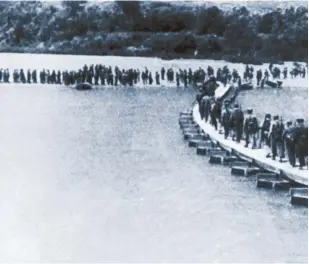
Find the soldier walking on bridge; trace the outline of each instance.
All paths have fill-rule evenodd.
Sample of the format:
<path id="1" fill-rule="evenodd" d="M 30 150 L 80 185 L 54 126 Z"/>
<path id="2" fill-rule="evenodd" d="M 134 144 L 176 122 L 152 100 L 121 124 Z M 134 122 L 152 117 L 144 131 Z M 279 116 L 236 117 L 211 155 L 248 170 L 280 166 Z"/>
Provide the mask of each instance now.
<path id="1" fill-rule="evenodd" d="M 295 167 L 296 160 L 295 151 L 295 136 L 296 128 L 292 126 L 292 121 L 289 121 L 286 123 L 287 127 L 283 133 L 283 139 L 284 139 L 287 152 L 287 157 L 288 155 L 289 163 L 293 166 L 291 167 Z"/>
<path id="2" fill-rule="evenodd" d="M 275 122 L 272 126 L 270 133 L 271 142 L 272 158 L 274 161 L 279 153 L 280 162 L 282 162 L 282 160 L 284 157 L 284 143 L 283 139 L 284 125 L 283 123 L 279 121 L 279 116 L 277 115 L 273 117 L 274 122 Z"/>
<path id="3" fill-rule="evenodd" d="M 305 162 L 305 157 L 309 156 L 308 155 L 308 127 L 305 127 L 303 118 L 302 118 L 295 120 L 297 121 L 297 125 L 295 133 L 295 140 L 296 150 L 296 154 L 298 157 L 300 166 L 299 169 L 304 169 L 302 168 L 306 165 Z"/>
<path id="4" fill-rule="evenodd" d="M 221 123 L 223 127 L 224 131 L 224 136 L 226 140 L 229 135 L 230 127 L 230 123 L 231 113 L 228 107 L 228 101 L 224 101 L 224 107 L 222 111 L 222 114 Z"/>
<path id="5" fill-rule="evenodd" d="M 247 112 L 248 116 L 245 121 L 244 130 L 246 137 L 245 139 L 246 143 L 245 147 L 248 147 L 249 143 L 249 139 L 251 141 L 252 138 L 252 149 L 256 148 L 257 135 L 259 127 L 258 124 L 257 117 L 252 115 L 253 114 L 253 110 L 252 109 L 248 109 Z"/>
<path id="6" fill-rule="evenodd" d="M 242 134 L 243 129 L 243 125 L 244 117 L 243 113 L 238 104 L 235 104 L 234 106 L 234 110 L 231 117 L 231 123 L 233 127 L 234 133 L 233 138 L 231 139 L 235 140 L 235 135 L 236 137 L 236 142 L 240 142 Z"/>

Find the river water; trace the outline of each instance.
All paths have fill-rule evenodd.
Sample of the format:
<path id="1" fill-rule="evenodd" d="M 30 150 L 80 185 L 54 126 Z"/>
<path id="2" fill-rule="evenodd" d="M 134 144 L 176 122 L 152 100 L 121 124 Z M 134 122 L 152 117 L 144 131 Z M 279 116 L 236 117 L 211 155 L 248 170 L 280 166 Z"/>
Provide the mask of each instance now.
<path id="1" fill-rule="evenodd" d="M 194 98 L 194 92 L 172 89 L 110 89 L 79 92 L 63 87 L 2 88 L 0 98 L 1 185 L 0 190 L 0 262 L 16 261 L 73 262 L 239 262 L 307 262 L 307 209 L 290 206 L 288 194 L 256 189 L 254 178 L 249 179 L 231 176 L 229 168 L 208 164 L 207 158 L 198 156 L 184 143 L 178 124 L 179 111 L 188 107 Z"/>

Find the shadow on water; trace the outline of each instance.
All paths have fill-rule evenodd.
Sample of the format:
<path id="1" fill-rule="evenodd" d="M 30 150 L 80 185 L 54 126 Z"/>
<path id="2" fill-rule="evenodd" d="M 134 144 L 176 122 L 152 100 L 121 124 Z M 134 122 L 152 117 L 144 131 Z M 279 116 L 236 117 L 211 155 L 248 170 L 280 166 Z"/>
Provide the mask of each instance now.
<path id="1" fill-rule="evenodd" d="M 194 92 L 174 89 L 104 89 L 82 92 L 66 89 L 39 88 L 19 89 L 2 89 L 0 104 L 1 179 L 0 192 L 0 261 L 10 261 L 134 262 L 184 261 L 193 262 L 307 262 L 307 209 L 291 207 L 286 193 L 277 194 L 270 192 L 257 191 L 254 180 L 231 176 L 228 168 L 209 165 L 207 158 L 198 156 L 183 140 L 178 125 L 179 111 L 187 108 L 194 99 Z"/>

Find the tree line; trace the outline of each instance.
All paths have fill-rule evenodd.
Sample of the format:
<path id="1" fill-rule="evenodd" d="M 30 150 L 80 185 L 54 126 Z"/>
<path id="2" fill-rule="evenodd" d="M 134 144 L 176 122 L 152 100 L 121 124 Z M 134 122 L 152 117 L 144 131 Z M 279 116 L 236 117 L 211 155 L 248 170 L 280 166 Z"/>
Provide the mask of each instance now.
<path id="1" fill-rule="evenodd" d="M 2 14 L 0 18 L 0 29 L 3 33 L 0 42 L 12 47 L 34 47 L 39 43 L 44 42 L 44 45 L 57 45 L 61 48 L 66 45 L 69 50 L 82 43 L 84 49 L 92 48 L 94 53 L 107 53 L 115 51 L 125 50 L 131 46 L 142 47 L 146 49 L 149 55 L 164 54 L 191 56 L 196 49 L 199 56 L 221 58 L 226 57 L 255 59 L 260 58 L 279 60 L 297 60 L 306 61 L 308 56 L 308 22 L 307 18 L 308 10 L 304 7 L 271 10 L 262 14 L 250 12 L 246 7 L 236 7 L 228 11 L 222 9 L 218 6 L 200 6 L 159 2 L 125 1 L 108 2 L 97 4 L 91 4 L 86 1 L 63 1 L 62 6 L 45 5 L 40 2 L 27 1 L 18 3 L 19 10 L 24 8 L 25 12 L 16 11 L 16 7 L 10 8 L 9 2 L 1 2 L 0 9 Z"/>

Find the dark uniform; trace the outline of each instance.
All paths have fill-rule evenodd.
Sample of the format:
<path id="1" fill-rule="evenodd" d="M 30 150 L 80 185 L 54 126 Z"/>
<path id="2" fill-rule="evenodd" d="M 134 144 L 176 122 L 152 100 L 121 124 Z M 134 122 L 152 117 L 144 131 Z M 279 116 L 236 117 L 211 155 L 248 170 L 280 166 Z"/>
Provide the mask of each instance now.
<path id="1" fill-rule="evenodd" d="M 246 143 L 245 147 L 248 147 L 249 141 L 252 137 L 252 149 L 255 148 L 256 148 L 257 135 L 259 127 L 258 124 L 257 118 L 256 116 L 252 116 L 253 111 L 252 109 L 248 109 L 247 112 L 249 116 L 246 118 L 244 127 L 244 131 L 246 136 L 245 139 Z"/>
<path id="2" fill-rule="evenodd" d="M 262 71 L 260 70 L 258 70 L 256 75 L 257 79 L 257 84 L 259 87 L 262 77 Z"/>
<path id="3" fill-rule="evenodd" d="M 242 110 L 240 109 L 238 104 L 235 104 L 234 106 L 234 110 L 231 117 L 231 123 L 233 127 L 234 130 L 233 141 L 235 138 L 236 135 L 236 142 L 240 142 L 242 134 L 244 117 Z"/>
<path id="4" fill-rule="evenodd" d="M 283 139 L 284 125 L 282 122 L 279 122 L 279 116 L 274 116 L 273 120 L 277 122 L 272 125 L 270 137 L 271 139 L 272 159 L 275 160 L 277 155 L 279 155 L 280 161 L 281 163 L 284 156 L 284 143 Z"/>
<path id="5" fill-rule="evenodd" d="M 222 112 L 221 123 L 223 127 L 224 131 L 224 136 L 226 140 L 229 135 L 230 129 L 230 123 L 231 113 L 228 107 L 228 103 L 226 100 L 224 103 L 224 108 Z"/>
<path id="6" fill-rule="evenodd" d="M 27 83 L 31 83 L 31 73 L 29 69 L 27 72 Z"/>
<path id="7" fill-rule="evenodd" d="M 305 162 L 305 157 L 308 156 L 308 127 L 305 127 L 303 123 L 304 123 L 304 119 L 297 119 L 298 126 L 295 129 L 295 137 L 296 155 L 299 159 L 300 169 L 301 169 L 306 165 Z"/>
<path id="8" fill-rule="evenodd" d="M 156 72 L 155 77 L 156 81 L 156 85 L 160 85 L 160 76 L 158 72 Z"/>
<path id="9" fill-rule="evenodd" d="M 290 164 L 294 167 L 295 167 L 296 158 L 295 153 L 295 127 L 292 126 L 292 121 L 289 121 L 286 123 L 287 127 L 284 131 L 283 136 L 283 137 L 285 144 L 289 161 Z"/>
<path id="10" fill-rule="evenodd" d="M 161 79 L 164 80 L 165 78 L 165 69 L 163 66 L 161 69 Z"/>
<path id="11" fill-rule="evenodd" d="M 211 122 L 212 124 L 215 128 L 216 131 L 218 128 L 218 119 L 220 122 L 221 116 L 221 104 L 217 99 L 212 106 L 211 109 Z"/>
<path id="12" fill-rule="evenodd" d="M 271 121 L 271 116 L 270 114 L 266 114 L 264 120 L 263 125 L 262 123 L 260 138 L 259 148 L 262 148 L 262 144 L 265 144 L 270 147 L 269 135 L 270 131 Z"/>

